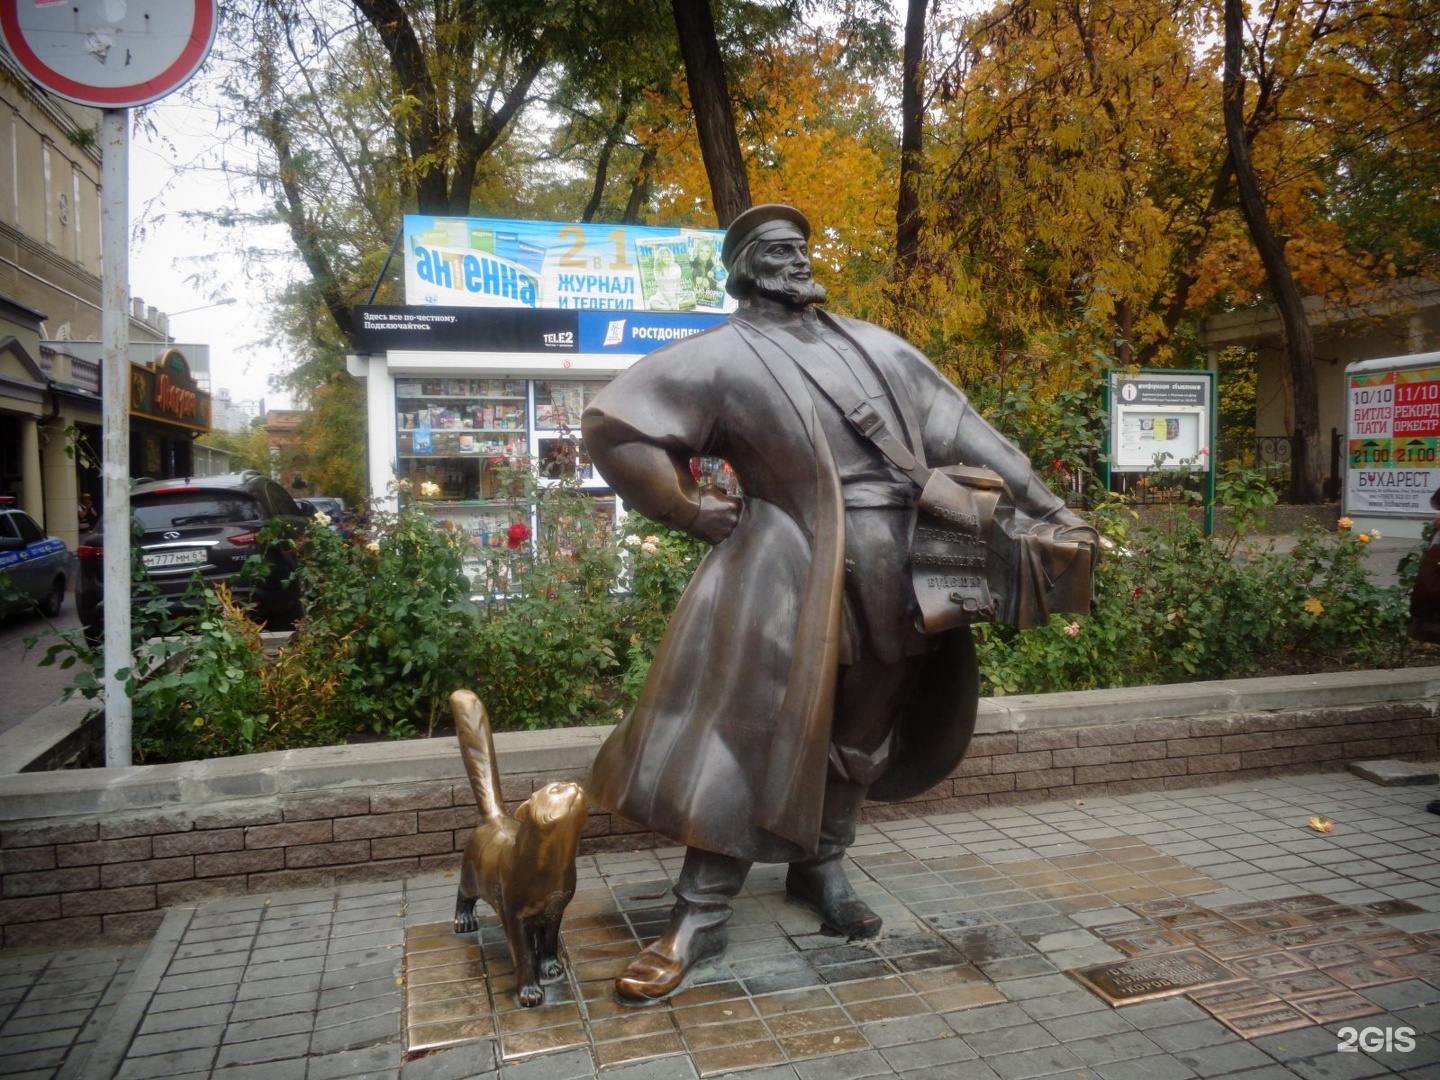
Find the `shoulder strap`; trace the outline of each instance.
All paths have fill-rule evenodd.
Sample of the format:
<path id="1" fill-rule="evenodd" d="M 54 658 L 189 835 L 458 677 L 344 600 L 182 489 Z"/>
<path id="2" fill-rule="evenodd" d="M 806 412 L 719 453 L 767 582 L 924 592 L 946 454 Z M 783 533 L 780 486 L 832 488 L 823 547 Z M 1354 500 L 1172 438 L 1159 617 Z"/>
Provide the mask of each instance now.
<path id="1" fill-rule="evenodd" d="M 842 376 L 824 365 L 812 363 L 800 350 L 792 351 L 756 324 L 732 316 L 731 325 L 742 327 L 774 345 L 793 361 L 796 367 L 833 403 L 856 431 L 876 446 L 886 458 L 923 490 L 933 472 L 919 461 L 908 447 L 890 431 L 884 417 Z M 837 333 L 843 332 L 827 320 L 828 328 Z M 846 335 L 846 340 L 859 350 L 859 345 Z M 762 352 L 757 349 L 756 354 L 769 366 Z"/>
<path id="2" fill-rule="evenodd" d="M 824 365 L 815 363 L 798 351 L 792 357 L 802 372 L 841 412 L 856 431 L 875 445 L 896 468 L 905 473 L 923 490 L 932 472 L 919 461 L 908 447 L 891 432 L 883 416 L 850 385 L 849 381 Z"/>

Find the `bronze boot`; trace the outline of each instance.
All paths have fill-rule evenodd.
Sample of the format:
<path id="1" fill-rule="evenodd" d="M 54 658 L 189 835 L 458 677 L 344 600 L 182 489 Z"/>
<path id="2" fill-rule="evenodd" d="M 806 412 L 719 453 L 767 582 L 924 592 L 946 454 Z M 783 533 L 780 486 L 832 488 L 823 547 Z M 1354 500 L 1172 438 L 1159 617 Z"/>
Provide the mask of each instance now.
<path id="1" fill-rule="evenodd" d="M 617 998 L 624 1005 L 646 1005 L 664 1000 L 681 988 L 687 975 L 698 965 L 724 953 L 728 938 L 725 926 L 732 914 L 731 900 L 741 889 L 750 865 L 747 861 L 689 846 L 674 891 L 677 898 L 667 931 L 627 965 L 615 982 Z"/>
<path id="2" fill-rule="evenodd" d="M 682 900 L 675 905 L 670 925 L 665 934 L 642 950 L 625 968 L 616 980 L 616 996 L 623 1005 L 646 1005 L 661 1002 L 680 990 L 688 974 L 703 962 L 719 956 L 725 951 L 728 936 L 724 923 L 730 914 L 728 904 L 716 923 L 716 911 L 697 908 Z"/>
<path id="3" fill-rule="evenodd" d="M 855 892 L 844 872 L 841 855 L 821 860 L 790 864 L 786 881 L 786 898 L 788 902 L 812 911 L 821 919 L 823 929 L 851 940 L 869 940 L 878 936 L 883 925 L 882 920 Z"/>

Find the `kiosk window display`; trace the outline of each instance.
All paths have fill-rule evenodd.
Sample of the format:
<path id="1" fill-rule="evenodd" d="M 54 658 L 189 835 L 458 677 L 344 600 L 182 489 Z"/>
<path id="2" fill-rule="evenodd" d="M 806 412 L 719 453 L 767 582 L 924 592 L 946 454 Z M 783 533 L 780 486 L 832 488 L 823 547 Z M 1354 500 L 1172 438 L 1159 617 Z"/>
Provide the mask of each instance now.
<path id="1" fill-rule="evenodd" d="M 579 434 L 581 413 L 606 383 L 600 380 L 569 380 L 565 381 L 537 380 L 533 383 L 535 403 L 535 433 L 532 451 L 542 481 L 572 481 L 584 490 L 604 487 L 585 451 Z"/>
<path id="2" fill-rule="evenodd" d="M 487 554 L 512 548 L 512 526 L 523 523 L 529 532 L 535 531 L 534 509 L 514 482 L 513 468 L 535 465 L 540 484 L 571 482 L 583 490 L 595 491 L 595 511 L 613 523 L 617 509 L 585 453 L 578 431 L 581 413 L 606 380 L 536 380 L 495 376 L 459 378 L 402 378 L 396 380 L 396 478 L 409 484 L 409 501 L 418 501 L 437 523 L 465 534 L 471 546 L 465 569 L 475 579 Z"/>
<path id="3" fill-rule="evenodd" d="M 399 379 L 396 384 L 398 445 L 397 452 L 397 477 L 410 481 L 413 489 L 426 482 L 437 485 L 441 499 L 464 501 L 490 500 L 496 493 L 495 467 L 504 460 L 528 451 L 528 394 L 525 380 L 473 378 L 465 379 Z"/>

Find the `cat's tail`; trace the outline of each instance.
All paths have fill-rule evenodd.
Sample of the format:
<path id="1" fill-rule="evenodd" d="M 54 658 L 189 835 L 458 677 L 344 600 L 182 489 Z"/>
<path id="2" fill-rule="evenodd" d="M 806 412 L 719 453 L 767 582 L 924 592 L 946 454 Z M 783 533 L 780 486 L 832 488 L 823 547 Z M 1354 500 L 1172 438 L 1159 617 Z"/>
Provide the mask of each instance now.
<path id="1" fill-rule="evenodd" d="M 482 818 L 497 822 L 504 817 L 504 803 L 501 793 L 499 772 L 487 710 L 476 695 L 468 690 L 458 690 L 449 695 L 462 757 Z"/>

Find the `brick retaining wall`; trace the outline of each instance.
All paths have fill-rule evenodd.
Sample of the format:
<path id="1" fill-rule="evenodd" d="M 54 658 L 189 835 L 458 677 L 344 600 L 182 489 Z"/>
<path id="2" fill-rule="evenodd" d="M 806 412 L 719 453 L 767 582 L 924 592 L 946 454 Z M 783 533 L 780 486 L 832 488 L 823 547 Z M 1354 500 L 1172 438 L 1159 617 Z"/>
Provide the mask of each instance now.
<path id="1" fill-rule="evenodd" d="M 1342 770 L 1351 762 L 1376 759 L 1423 760 L 1440 757 L 1440 706 L 1432 701 L 1187 719 L 1183 718 L 1074 728 L 977 735 L 963 762 L 949 780 L 919 798 L 891 806 L 869 804 L 867 821 L 973 809 L 981 806 L 1182 788 L 1283 774 Z"/>
<path id="2" fill-rule="evenodd" d="M 0 919 L 4 947 L 147 936 L 159 926 L 165 908 L 224 895 L 392 879 L 427 871 L 454 870 L 478 815 L 452 739 L 429 744 L 300 751 L 223 762 L 16 776 L 0 780 Z M 1307 679 L 1312 704 L 1283 708 L 1293 679 L 1249 680 L 1263 686 L 1242 697 L 1209 689 L 1248 682 L 1196 684 L 1189 700 L 1180 686 L 983 702 L 979 731 L 964 762 L 946 782 L 908 803 L 867 806 L 866 818 L 876 820 L 1056 798 L 1082 798 L 1292 773 L 1342 769 L 1354 760 L 1440 758 L 1440 668 L 1374 673 L 1361 688 L 1324 676 Z M 549 779 L 580 777 L 603 732 L 577 732 L 565 753 L 524 751 L 524 735 L 498 737 L 506 800 L 513 806 Z M 608 814 L 592 810 L 581 851 L 617 850 L 669 843 Z M 1245 710 L 1222 712 L 1237 700 L 1253 703 Z"/>

